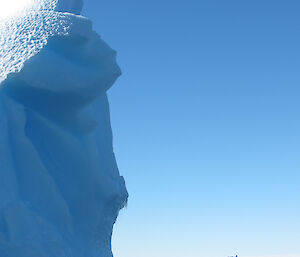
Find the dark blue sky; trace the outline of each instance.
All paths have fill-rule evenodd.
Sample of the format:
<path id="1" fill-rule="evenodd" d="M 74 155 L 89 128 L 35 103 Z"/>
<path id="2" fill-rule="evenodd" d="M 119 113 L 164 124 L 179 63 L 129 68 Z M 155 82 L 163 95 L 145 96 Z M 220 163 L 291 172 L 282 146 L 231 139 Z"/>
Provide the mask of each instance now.
<path id="1" fill-rule="evenodd" d="M 281 257 L 300 256 L 300 189 L 299 185 L 300 173 L 300 71 L 300 29 L 300 1 L 256 0 L 194 0 L 176 1 L 164 0 L 140 1 L 108 0 L 102 1 L 86 0 L 84 15 L 94 20 L 94 27 L 111 46 L 118 51 L 118 60 L 124 74 L 110 91 L 110 97 L 115 149 L 121 173 L 125 176 L 131 197 L 128 208 L 121 213 L 114 237 L 114 251 L 117 257 L 212 257 L 239 254 L 244 257 L 260 257 L 277 255 Z"/>

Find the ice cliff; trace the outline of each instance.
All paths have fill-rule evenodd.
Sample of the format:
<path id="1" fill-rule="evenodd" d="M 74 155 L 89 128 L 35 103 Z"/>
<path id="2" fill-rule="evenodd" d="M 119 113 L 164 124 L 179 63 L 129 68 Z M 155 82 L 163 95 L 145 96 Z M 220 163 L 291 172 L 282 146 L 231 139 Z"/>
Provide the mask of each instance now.
<path id="1" fill-rule="evenodd" d="M 33 0 L 31 5 L 18 16 L 1 21 L 0 28 L 0 214 L 0 257 L 111 257 L 111 237 L 113 226 L 119 211 L 127 201 L 128 196 L 123 177 L 120 176 L 113 151 L 109 107 L 106 91 L 111 87 L 120 74 L 120 70 L 116 62 L 116 53 L 93 31 L 91 21 L 79 15 L 82 7 L 82 1 L 72 0 L 44 1 Z"/>

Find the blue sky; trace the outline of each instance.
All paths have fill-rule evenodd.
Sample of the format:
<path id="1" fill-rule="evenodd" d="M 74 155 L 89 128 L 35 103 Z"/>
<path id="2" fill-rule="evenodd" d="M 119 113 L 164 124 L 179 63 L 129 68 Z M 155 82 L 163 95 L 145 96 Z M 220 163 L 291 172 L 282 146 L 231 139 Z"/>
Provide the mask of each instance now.
<path id="1" fill-rule="evenodd" d="M 123 71 L 123 75 L 109 92 L 114 136 L 114 144 L 120 170 L 126 179 L 130 196 L 128 208 L 122 211 L 116 225 L 113 241 L 115 257 L 225 257 L 236 254 L 240 257 L 289 256 L 300 257 L 300 189 L 299 185 L 300 173 L 300 72 L 299 1 L 257 0 L 188 0 L 182 1 L 158 0 L 146 1 L 128 0 L 86 0 L 84 15 L 93 19 L 95 28 L 110 45 L 118 51 L 118 61 Z"/>

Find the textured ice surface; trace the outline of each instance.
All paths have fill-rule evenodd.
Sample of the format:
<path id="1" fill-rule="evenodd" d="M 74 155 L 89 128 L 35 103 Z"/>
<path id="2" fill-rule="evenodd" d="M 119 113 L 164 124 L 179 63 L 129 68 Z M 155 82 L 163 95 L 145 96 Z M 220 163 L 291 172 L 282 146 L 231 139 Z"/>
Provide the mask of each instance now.
<path id="1" fill-rule="evenodd" d="M 47 42 L 50 37 L 61 35 L 66 35 L 70 34 L 72 29 L 77 29 L 79 33 L 84 33 L 85 31 L 81 28 L 78 29 L 75 26 L 84 21 L 77 21 L 80 19 L 71 14 L 79 14 L 82 7 L 82 1 L 69 0 L 63 1 L 50 1 L 52 0 L 44 1 L 33 0 L 16 16 L 10 17 L 0 22 L 0 68 L 1 72 L 0 77 L 0 81 L 6 78 L 7 74 L 18 71 L 23 67 L 24 62 L 40 51 Z M 66 11 L 69 13 L 62 13 Z"/>
<path id="2" fill-rule="evenodd" d="M 119 174 L 113 151 L 108 99 L 106 93 L 121 73 L 116 61 L 115 53 L 92 29 L 91 21 L 78 15 L 82 6 L 82 1 L 34 1 L 32 6 L 15 18 L 2 21 L 0 31 L 0 196 L 0 257 L 111 257 L 111 235 L 113 226 L 119 211 L 124 205 L 128 196 L 123 178 Z"/>

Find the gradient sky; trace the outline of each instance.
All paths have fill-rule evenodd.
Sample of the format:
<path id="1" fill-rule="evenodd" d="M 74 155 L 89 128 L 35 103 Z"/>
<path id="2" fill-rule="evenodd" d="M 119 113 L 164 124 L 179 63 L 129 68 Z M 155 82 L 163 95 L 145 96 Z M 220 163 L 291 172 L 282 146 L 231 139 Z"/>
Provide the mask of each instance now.
<path id="1" fill-rule="evenodd" d="M 153 0 L 149 1 L 127 0 L 86 0 L 84 15 L 94 20 L 94 27 L 111 46 L 118 51 L 118 61 L 123 71 L 123 75 L 109 92 L 115 148 L 121 174 L 125 176 L 130 196 L 128 208 L 122 211 L 116 225 L 113 240 L 113 249 L 116 257 L 224 257 L 237 254 L 241 257 L 300 257 L 300 90 L 300 1 L 280 0 Z"/>

